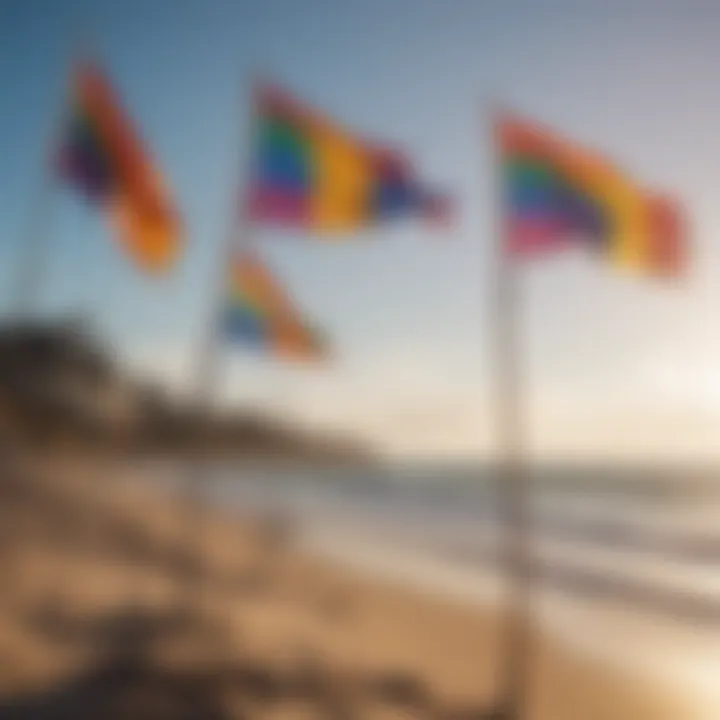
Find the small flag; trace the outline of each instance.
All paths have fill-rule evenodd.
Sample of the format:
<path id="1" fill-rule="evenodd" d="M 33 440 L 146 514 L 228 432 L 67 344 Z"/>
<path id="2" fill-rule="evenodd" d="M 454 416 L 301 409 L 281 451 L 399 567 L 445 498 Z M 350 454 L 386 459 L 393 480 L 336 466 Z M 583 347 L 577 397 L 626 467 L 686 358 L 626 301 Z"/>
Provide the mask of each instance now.
<path id="1" fill-rule="evenodd" d="M 304 319 L 265 263 L 254 252 L 244 251 L 231 261 L 227 303 L 224 310 L 223 325 L 227 337 L 260 348 L 273 355 L 290 360 L 312 361 L 324 359 L 327 354 L 327 343 L 321 332 Z"/>
<path id="2" fill-rule="evenodd" d="M 440 195 L 430 192 L 421 185 L 414 169 L 403 154 L 360 139 L 276 88 L 261 87 L 256 96 L 256 135 L 247 210 L 251 220 L 258 223 L 281 225 L 313 233 L 342 235 L 359 231 L 394 218 L 415 215 L 437 220 L 448 215 L 448 204 Z"/>
<path id="3" fill-rule="evenodd" d="M 182 232 L 179 214 L 156 168 L 108 80 L 97 66 L 86 62 L 77 67 L 72 84 L 72 112 L 60 146 L 59 165 L 61 174 L 90 200 L 106 211 L 123 245 L 140 267 L 151 272 L 163 271 L 171 266 L 179 254 Z"/>
<path id="4" fill-rule="evenodd" d="M 504 215 L 507 250 L 512 254 L 525 256 L 559 250 L 578 244 L 593 248 L 607 257 L 613 265 L 649 274 L 672 274 L 682 271 L 686 240 L 678 203 L 648 192 L 613 163 L 600 155 L 561 138 L 538 126 L 512 117 L 503 117 L 496 128 L 501 159 L 505 208 Z"/>

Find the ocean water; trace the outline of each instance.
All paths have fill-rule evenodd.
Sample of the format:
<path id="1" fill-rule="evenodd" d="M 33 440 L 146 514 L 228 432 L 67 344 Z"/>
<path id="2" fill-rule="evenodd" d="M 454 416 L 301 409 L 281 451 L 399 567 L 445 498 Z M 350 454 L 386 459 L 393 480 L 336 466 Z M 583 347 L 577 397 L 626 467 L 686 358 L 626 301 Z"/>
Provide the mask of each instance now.
<path id="1" fill-rule="evenodd" d="M 530 478 L 531 551 L 536 564 L 535 611 L 538 622 L 568 645 L 639 678 L 668 685 L 687 697 L 689 719 L 716 720 L 720 715 L 720 690 L 716 679 L 720 660 L 720 484 L 713 473 L 686 470 L 594 468 L 557 471 L 550 468 L 536 471 Z M 502 606 L 508 587 L 502 552 L 506 536 L 497 476 L 488 468 L 423 467 L 332 471 L 219 468 L 211 476 L 213 499 L 242 513 L 281 512 L 294 518 L 304 547 L 329 559 L 466 604 Z"/>
<path id="2" fill-rule="evenodd" d="M 538 583 L 561 595 L 620 603 L 644 612 L 665 615 L 704 626 L 720 626 L 720 486 L 711 475 L 629 473 L 605 476 L 594 470 L 585 475 L 538 473 L 531 479 L 529 528 Z M 412 468 L 327 470 L 226 465 L 208 469 L 204 480 L 209 500 L 238 514 L 278 513 L 293 519 L 301 541 L 316 548 L 357 548 L 362 544 L 404 553 L 408 557 L 435 561 L 467 573 L 493 575 L 501 574 L 507 529 L 497 477 L 484 468 Z"/>
<path id="3" fill-rule="evenodd" d="M 720 660 L 720 482 L 712 472 L 683 469 L 539 469 L 530 476 L 530 541 L 535 573 L 535 612 L 538 621 L 565 643 L 630 673 L 677 687 L 697 710 L 686 720 L 720 718 L 720 688 L 716 678 Z M 207 468 L 203 478 L 207 500 L 238 516 L 277 513 L 293 518 L 299 541 L 307 550 L 337 562 L 465 604 L 501 606 L 507 595 L 507 575 L 502 553 L 507 533 L 496 474 L 489 467 L 411 467 L 345 469 L 277 468 L 247 465 L 217 464 Z"/>

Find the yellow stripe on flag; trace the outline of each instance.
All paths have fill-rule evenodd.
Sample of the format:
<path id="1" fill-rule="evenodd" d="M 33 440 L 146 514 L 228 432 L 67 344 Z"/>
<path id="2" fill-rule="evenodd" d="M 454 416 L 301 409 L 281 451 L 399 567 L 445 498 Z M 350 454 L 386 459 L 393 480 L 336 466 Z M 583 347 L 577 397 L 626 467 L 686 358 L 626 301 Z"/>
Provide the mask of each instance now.
<path id="1" fill-rule="evenodd" d="M 319 232 L 333 233 L 357 229 L 367 224 L 369 213 L 372 172 L 369 155 L 363 146 L 341 130 L 325 124 L 313 127 L 313 150 L 316 162 L 315 190 L 311 208 L 312 224 Z"/>

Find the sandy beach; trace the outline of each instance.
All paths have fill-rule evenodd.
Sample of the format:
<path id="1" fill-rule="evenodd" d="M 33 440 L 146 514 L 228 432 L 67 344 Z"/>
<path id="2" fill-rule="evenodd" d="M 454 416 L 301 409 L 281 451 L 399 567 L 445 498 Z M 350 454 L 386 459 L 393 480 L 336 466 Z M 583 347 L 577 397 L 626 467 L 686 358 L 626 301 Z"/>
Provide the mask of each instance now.
<path id="1" fill-rule="evenodd" d="M 169 493 L 123 482 L 120 473 L 105 461 L 54 459 L 50 462 L 5 463 L 0 492 L 2 547 L 0 614 L 0 718 L 341 718 L 481 718 L 493 697 L 502 617 L 490 609 L 471 608 L 307 554 L 280 533 L 269 533 L 265 523 L 240 522 L 228 512 L 205 512 L 194 536 L 201 540 L 201 566 L 196 552 L 189 552 L 187 507 Z M 556 639 L 537 633 L 533 650 L 533 687 L 528 719 L 543 720 L 689 720 L 696 716 L 667 688 L 648 685 L 613 668 L 579 656 Z"/>

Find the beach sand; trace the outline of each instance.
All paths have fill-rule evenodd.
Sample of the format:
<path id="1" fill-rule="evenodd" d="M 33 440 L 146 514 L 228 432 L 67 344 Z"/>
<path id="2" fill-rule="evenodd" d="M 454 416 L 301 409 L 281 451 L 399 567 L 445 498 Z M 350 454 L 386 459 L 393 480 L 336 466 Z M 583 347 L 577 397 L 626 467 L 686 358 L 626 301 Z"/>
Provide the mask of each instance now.
<path id="1" fill-rule="evenodd" d="M 491 702 L 497 682 L 496 669 L 503 617 L 490 609 L 471 608 L 305 554 L 261 523 L 243 522 L 217 511 L 204 513 L 188 543 L 188 509 L 173 495 L 125 483 L 108 462 L 57 460 L 6 464 L 0 483 L 0 718 L 124 718 L 161 720 L 175 718 L 407 718 L 480 719 Z M 691 720 L 689 710 L 665 687 L 653 687 L 577 655 L 553 639 L 536 632 L 532 649 L 533 677 L 528 718 L 535 720 Z"/>

